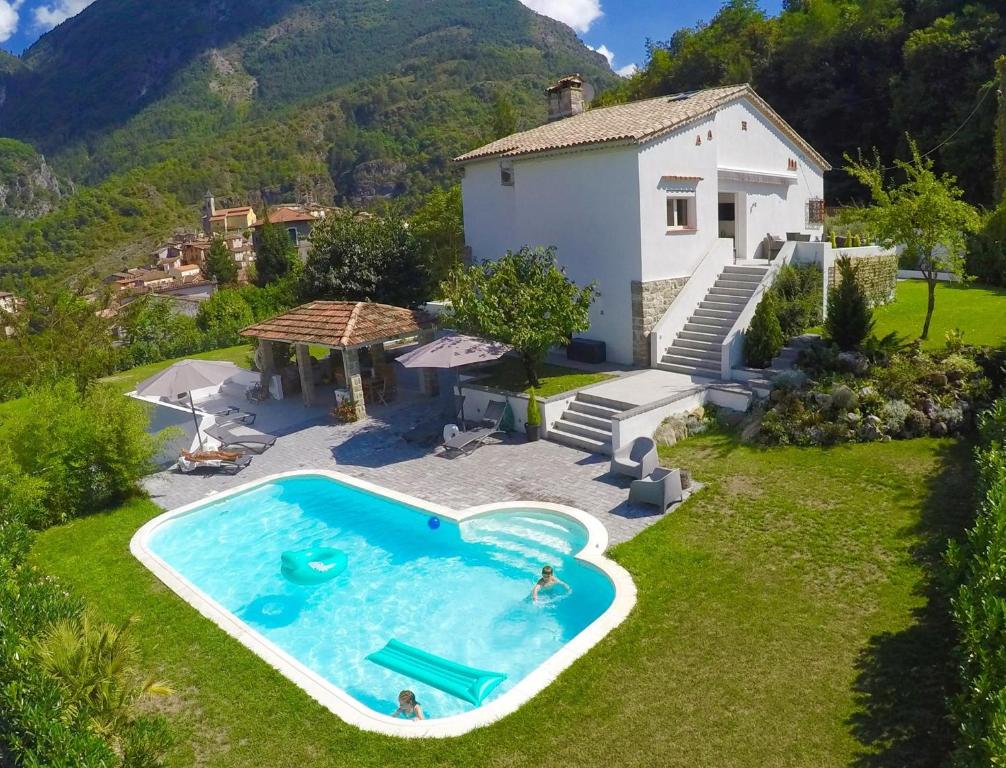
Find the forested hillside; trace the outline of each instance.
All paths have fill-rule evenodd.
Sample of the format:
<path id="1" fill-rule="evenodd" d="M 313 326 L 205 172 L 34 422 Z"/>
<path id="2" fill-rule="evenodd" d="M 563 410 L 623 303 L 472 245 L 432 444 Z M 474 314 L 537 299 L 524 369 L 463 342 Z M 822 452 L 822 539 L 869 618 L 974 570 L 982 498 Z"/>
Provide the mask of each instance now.
<path id="1" fill-rule="evenodd" d="M 940 146 L 932 155 L 940 167 L 956 174 L 973 203 L 993 203 L 993 135 L 997 103 L 993 64 L 996 57 L 1006 52 L 1006 21 L 1001 0 L 786 0 L 783 14 L 769 19 L 754 0 L 730 0 L 707 25 L 678 31 L 655 30 L 649 61 L 635 77 L 601 97 L 604 104 L 747 80 L 839 169 L 845 152 L 880 150 L 882 157 L 905 156 L 905 132 L 910 132 L 925 152 Z M 830 202 L 846 201 L 864 191 L 839 170 L 827 179 Z"/>
<path id="2" fill-rule="evenodd" d="M 515 0 L 231 0 L 148 3 L 137 0 L 99 0 L 43 37 L 20 60 L 0 68 L 6 96 L 0 107 L 0 133 L 32 143 L 78 190 L 57 210 L 34 221 L 0 226 L 0 279 L 10 283 L 29 275 L 59 275 L 110 267 L 134 256 L 143 244 L 185 222 L 195 223 L 195 207 L 210 188 L 223 203 L 313 199 L 319 202 L 371 206 L 393 198 L 409 206 L 432 188 L 454 177 L 449 158 L 494 135 L 499 110 L 530 126 L 545 119 L 544 85 L 564 73 L 581 72 L 598 88 L 616 82 L 604 58 L 586 48 L 569 28 L 533 13 Z"/>

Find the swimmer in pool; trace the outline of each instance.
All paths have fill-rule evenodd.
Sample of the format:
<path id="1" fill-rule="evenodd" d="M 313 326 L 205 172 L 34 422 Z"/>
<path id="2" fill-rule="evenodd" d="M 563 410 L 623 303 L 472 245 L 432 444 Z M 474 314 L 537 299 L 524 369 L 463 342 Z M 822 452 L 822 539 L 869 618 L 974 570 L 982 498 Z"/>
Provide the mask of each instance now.
<path id="1" fill-rule="evenodd" d="M 569 593 L 573 592 L 570 586 L 555 576 L 554 569 L 549 565 L 543 566 L 541 578 L 536 583 L 532 590 L 531 596 L 533 602 L 538 602 L 538 596 L 541 590 L 549 590 L 560 585 Z"/>
<path id="2" fill-rule="evenodd" d="M 392 716 L 396 718 L 400 716 L 409 719 L 424 720 L 425 716 L 421 707 L 417 701 L 414 693 L 410 690 L 404 690 L 400 692 L 398 699 L 399 706 Z"/>

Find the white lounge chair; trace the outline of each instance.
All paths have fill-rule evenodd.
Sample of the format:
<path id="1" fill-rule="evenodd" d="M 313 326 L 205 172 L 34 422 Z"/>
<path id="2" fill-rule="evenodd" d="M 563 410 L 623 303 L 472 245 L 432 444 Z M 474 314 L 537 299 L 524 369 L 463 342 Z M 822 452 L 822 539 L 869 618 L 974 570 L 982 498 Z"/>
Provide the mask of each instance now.
<path id="1" fill-rule="evenodd" d="M 178 459 L 177 466 L 180 472 L 187 474 L 199 469 L 211 469 L 224 471 L 231 474 L 235 474 L 249 465 L 253 458 L 248 455 L 233 454 L 217 451 L 215 452 L 192 453 L 184 452 Z"/>

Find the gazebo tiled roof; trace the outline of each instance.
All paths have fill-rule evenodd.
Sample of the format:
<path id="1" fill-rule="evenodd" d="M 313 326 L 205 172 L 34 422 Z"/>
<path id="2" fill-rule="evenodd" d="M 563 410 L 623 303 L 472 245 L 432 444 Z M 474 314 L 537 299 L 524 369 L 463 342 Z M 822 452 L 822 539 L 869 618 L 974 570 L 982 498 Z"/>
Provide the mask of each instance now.
<path id="1" fill-rule="evenodd" d="M 433 324 L 433 318 L 425 312 L 369 302 L 329 301 L 316 301 L 298 307 L 284 314 L 241 330 L 240 336 L 283 342 L 314 344 L 335 348 L 349 349 L 415 334 Z"/>

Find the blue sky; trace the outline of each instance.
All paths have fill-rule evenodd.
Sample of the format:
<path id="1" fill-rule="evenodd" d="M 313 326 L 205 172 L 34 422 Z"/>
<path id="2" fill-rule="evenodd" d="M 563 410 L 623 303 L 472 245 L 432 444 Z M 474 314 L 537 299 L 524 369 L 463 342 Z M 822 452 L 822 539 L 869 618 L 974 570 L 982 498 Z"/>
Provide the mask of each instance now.
<path id="1" fill-rule="evenodd" d="M 530 8 L 572 26 L 587 44 L 608 56 L 615 70 L 627 73 L 634 66 L 645 62 L 645 39 L 665 40 L 676 30 L 710 18 L 721 5 L 721 0 L 519 0 Z M 94 0 L 0 0 L 0 46 L 16 53 L 21 51 L 54 25 L 78 13 Z M 782 0 L 761 0 L 762 6 L 771 13 L 779 12 Z M 171 0 L 144 0 L 156 2 L 171 2 Z"/>

